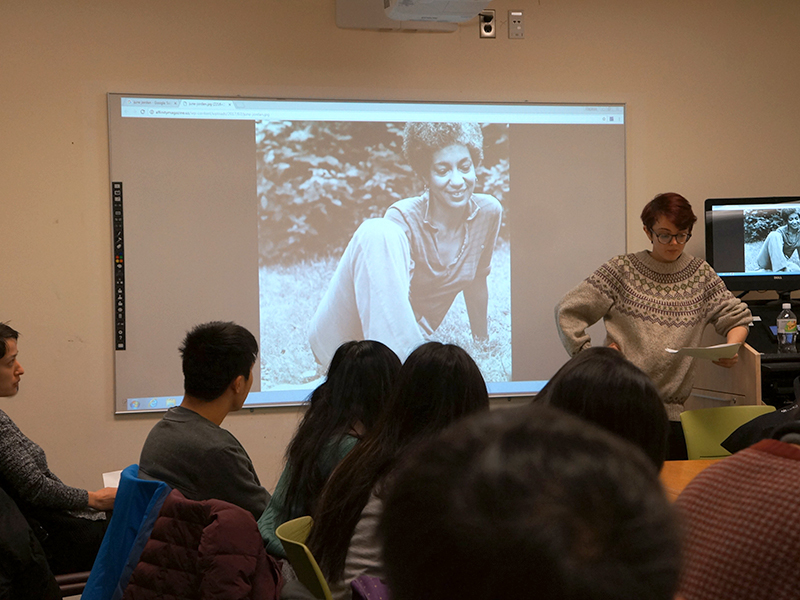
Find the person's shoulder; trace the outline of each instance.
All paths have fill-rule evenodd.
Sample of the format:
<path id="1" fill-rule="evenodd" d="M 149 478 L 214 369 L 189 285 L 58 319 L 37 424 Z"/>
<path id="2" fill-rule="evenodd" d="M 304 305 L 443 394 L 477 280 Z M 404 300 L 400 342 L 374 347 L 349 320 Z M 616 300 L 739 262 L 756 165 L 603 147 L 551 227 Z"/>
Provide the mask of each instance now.
<path id="1" fill-rule="evenodd" d="M 605 262 L 598 268 L 603 269 L 609 269 L 618 270 L 628 268 L 632 265 L 642 261 L 638 253 L 627 253 L 613 256 Z"/>
<path id="2" fill-rule="evenodd" d="M 720 279 L 716 272 L 710 264 L 702 258 L 689 255 L 686 255 L 689 260 L 687 267 L 696 272 L 700 275 L 708 279 Z"/>
<path id="3" fill-rule="evenodd" d="M 0 427 L 11 426 L 16 427 L 12 419 L 0 408 Z"/>
<path id="4" fill-rule="evenodd" d="M 490 194 L 478 193 L 474 193 L 472 199 L 481 210 L 494 214 L 500 214 L 503 210 L 502 205 L 498 199 Z"/>
<path id="5" fill-rule="evenodd" d="M 426 203 L 426 198 L 424 195 L 414 196 L 395 201 L 387 210 L 387 215 L 390 211 L 395 210 L 405 215 L 414 212 L 424 211 Z"/>

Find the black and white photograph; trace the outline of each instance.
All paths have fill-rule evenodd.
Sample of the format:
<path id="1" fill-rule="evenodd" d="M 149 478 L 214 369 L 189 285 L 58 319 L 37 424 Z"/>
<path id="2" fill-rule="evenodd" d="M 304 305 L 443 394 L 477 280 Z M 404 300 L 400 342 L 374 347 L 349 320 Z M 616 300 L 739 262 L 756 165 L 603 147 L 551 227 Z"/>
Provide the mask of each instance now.
<path id="1" fill-rule="evenodd" d="M 753 209 L 744 211 L 745 267 L 745 272 L 800 272 L 800 209 L 800 205 L 773 209 Z"/>
<path id="2" fill-rule="evenodd" d="M 321 121 L 256 121 L 257 184 L 260 297 L 270 302 L 260 307 L 261 390 L 302 388 L 320 378 L 338 345 L 352 339 L 375 339 L 388 345 L 402 360 L 419 344 L 428 340 L 457 344 L 472 354 L 487 381 L 511 381 L 511 341 L 509 205 L 509 136 L 506 124 L 412 122 L 408 123 Z"/>

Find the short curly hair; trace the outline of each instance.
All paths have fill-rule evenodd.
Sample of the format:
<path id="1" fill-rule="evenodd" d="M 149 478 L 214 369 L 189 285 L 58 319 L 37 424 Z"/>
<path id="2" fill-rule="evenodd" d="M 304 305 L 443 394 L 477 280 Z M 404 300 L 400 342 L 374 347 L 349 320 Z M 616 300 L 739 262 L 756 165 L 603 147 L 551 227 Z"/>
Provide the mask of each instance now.
<path id="1" fill-rule="evenodd" d="M 788 209 L 784 209 L 782 212 L 782 216 L 787 223 L 789 218 L 790 217 L 794 214 L 800 214 L 800 208 L 794 207 Z"/>
<path id="2" fill-rule="evenodd" d="M 403 152 L 407 160 L 416 173 L 423 179 L 427 179 L 431 165 L 433 154 L 440 149 L 456 144 L 462 145 L 467 148 L 476 167 L 480 165 L 483 159 L 483 134 L 479 123 L 460 123 L 456 122 L 444 123 L 410 122 L 405 125 L 403 136 Z"/>

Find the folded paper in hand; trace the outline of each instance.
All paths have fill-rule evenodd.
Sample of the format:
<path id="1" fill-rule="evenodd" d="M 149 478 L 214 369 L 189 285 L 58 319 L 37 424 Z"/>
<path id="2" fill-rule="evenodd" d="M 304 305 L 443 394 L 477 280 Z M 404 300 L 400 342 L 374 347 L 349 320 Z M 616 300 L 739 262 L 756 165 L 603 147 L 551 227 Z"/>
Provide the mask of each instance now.
<path id="1" fill-rule="evenodd" d="M 737 353 L 741 345 L 740 343 L 727 343 L 706 347 L 684 347 L 678 350 L 669 348 L 666 348 L 666 352 L 686 356 L 716 360 L 723 358 L 733 358 Z"/>

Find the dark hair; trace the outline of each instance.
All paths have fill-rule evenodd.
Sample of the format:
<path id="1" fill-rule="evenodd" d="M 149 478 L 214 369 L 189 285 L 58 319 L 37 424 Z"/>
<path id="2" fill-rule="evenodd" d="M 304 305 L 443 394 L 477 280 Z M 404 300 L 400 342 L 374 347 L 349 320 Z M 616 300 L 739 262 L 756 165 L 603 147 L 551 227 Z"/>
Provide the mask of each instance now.
<path id="1" fill-rule="evenodd" d="M 220 397 L 228 386 L 240 375 L 248 378 L 258 353 L 258 345 L 256 339 L 247 329 L 231 322 L 214 321 L 196 326 L 189 332 L 180 348 L 184 378 L 184 390 L 187 395 L 203 400 L 210 401 Z"/>
<path id="2" fill-rule="evenodd" d="M 675 514 L 663 492 L 654 468 L 636 448 L 600 429 L 554 409 L 539 406 L 535 410 L 501 409 L 460 422 L 410 455 L 393 479 L 386 495 L 378 533 L 382 539 L 385 575 L 395 600 L 475 600 L 525 598 L 553 600 L 672 600 L 676 591 L 680 567 L 680 542 Z"/>
<path id="3" fill-rule="evenodd" d="M 796 208 L 784 209 L 782 217 L 788 222 L 789 216 L 790 218 L 793 214 L 797 214 L 800 215 L 800 208 Z"/>
<path id="4" fill-rule="evenodd" d="M 325 483 L 335 465 L 322 459 L 327 449 L 337 446 L 357 422 L 361 422 L 366 432 L 373 428 L 384 408 L 402 364 L 394 352 L 385 345 L 376 341 L 350 341 L 337 348 L 329 367 L 326 380 L 312 392 L 306 412 L 286 452 L 286 460 L 290 473 L 285 495 L 286 500 L 279 518 L 279 523 L 312 513 Z"/>
<path id="5" fill-rule="evenodd" d="M 454 144 L 464 145 L 469 152 L 473 163 L 476 168 L 480 165 L 483 159 L 483 134 L 480 125 L 476 123 L 445 123 L 407 122 L 403 134 L 403 152 L 410 165 L 423 180 L 428 181 L 433 155 L 436 151 Z"/>
<path id="6" fill-rule="evenodd" d="M 641 219 L 644 226 L 650 231 L 661 216 L 665 217 L 680 230 L 687 229 L 691 232 L 693 226 L 697 219 L 689 202 L 682 195 L 675 193 L 664 193 L 658 195 L 645 206 L 641 214 Z"/>
<path id="7" fill-rule="evenodd" d="M 459 346 L 430 342 L 417 348 L 402 366 L 395 389 L 379 422 L 336 468 L 325 487 L 314 517 L 315 521 L 308 544 L 328 581 L 337 581 L 341 578 L 350 541 L 356 525 L 373 489 L 390 471 L 402 454 L 415 444 L 439 432 L 461 417 L 488 408 L 488 396 L 485 383 L 479 369 L 471 357 Z"/>
<path id="8" fill-rule="evenodd" d="M 643 371 L 629 361 L 617 350 L 606 347 L 594 347 L 581 352 L 562 366 L 533 400 L 533 404 L 545 404 L 559 408 L 594 423 L 640 447 L 660 471 L 667 453 L 668 418 L 660 395 L 654 383 Z"/>
<path id="9" fill-rule="evenodd" d="M 18 332 L 5 323 L 0 322 L 0 344 L 0 358 L 4 357 L 7 350 L 7 340 L 11 339 L 18 340 L 19 334 Z"/>

